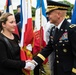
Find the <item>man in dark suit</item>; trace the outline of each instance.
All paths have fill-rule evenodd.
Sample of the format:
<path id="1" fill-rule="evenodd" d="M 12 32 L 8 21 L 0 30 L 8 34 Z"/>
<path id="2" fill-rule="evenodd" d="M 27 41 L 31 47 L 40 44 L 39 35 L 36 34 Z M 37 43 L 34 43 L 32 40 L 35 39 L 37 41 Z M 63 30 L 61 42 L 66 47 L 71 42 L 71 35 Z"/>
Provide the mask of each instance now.
<path id="1" fill-rule="evenodd" d="M 21 5 L 18 5 L 17 8 L 17 13 L 15 15 L 16 23 L 17 25 L 20 38 L 21 38 L 21 22 L 20 17 L 21 9 Z"/>
<path id="2" fill-rule="evenodd" d="M 17 7 L 17 13 L 15 15 L 16 23 L 19 23 L 20 22 L 20 18 L 21 6 L 19 4 Z"/>
<path id="3" fill-rule="evenodd" d="M 51 30 L 50 35 L 50 39 L 47 46 L 34 58 L 35 59 L 30 62 L 31 63 L 32 63 L 36 65 L 39 64 L 41 64 L 45 59 L 46 58 L 53 52 L 51 51 L 55 51 L 55 55 L 54 66 L 54 75 L 76 75 L 76 25 L 73 25 L 68 22 L 65 18 L 67 10 L 69 7 L 68 5 L 57 2 L 52 1 L 48 1 L 48 6 L 47 10 L 50 22 L 54 24 L 55 25 Z"/>

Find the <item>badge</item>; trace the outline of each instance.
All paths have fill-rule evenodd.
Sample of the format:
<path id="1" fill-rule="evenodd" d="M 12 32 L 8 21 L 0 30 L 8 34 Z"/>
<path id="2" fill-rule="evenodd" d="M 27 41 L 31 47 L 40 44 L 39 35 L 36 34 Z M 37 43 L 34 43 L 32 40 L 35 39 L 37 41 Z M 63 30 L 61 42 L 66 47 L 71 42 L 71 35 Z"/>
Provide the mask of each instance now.
<path id="1" fill-rule="evenodd" d="M 68 40 L 68 33 L 66 31 L 65 34 L 64 32 L 62 36 L 61 36 L 59 40 Z"/>

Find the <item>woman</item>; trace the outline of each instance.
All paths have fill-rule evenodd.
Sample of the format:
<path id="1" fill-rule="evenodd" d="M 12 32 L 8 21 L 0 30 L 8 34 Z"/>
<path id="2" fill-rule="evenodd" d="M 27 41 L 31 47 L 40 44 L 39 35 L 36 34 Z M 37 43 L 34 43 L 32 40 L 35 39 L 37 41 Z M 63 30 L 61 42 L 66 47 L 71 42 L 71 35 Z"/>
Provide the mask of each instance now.
<path id="1" fill-rule="evenodd" d="M 9 13 L 4 13 L 0 18 L 0 33 L 1 31 L 0 36 L 0 75 L 23 75 L 22 72 L 22 68 L 26 67 L 25 66 L 25 61 L 21 61 L 20 58 L 20 48 L 18 44 L 18 40 L 19 40 L 18 36 L 15 34 L 12 33 L 16 30 L 15 29 L 16 24 L 15 19 L 13 15 Z M 6 38 L 6 42 L 5 40 Z"/>

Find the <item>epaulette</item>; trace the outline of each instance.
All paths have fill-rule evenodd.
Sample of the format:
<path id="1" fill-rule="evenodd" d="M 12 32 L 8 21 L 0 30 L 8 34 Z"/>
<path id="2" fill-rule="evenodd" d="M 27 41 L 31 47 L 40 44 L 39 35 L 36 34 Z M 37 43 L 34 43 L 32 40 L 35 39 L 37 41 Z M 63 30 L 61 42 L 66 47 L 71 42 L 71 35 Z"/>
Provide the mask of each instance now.
<path id="1" fill-rule="evenodd" d="M 73 28 L 76 26 L 76 24 L 73 24 L 68 27 Z"/>

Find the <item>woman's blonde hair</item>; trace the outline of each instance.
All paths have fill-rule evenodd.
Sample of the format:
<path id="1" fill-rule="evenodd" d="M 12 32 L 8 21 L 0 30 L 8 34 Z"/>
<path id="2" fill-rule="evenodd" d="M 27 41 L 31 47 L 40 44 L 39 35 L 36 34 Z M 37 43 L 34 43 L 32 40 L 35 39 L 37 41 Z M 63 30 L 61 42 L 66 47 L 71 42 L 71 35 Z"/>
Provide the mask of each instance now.
<path id="1" fill-rule="evenodd" d="M 8 19 L 9 16 L 14 15 L 10 13 L 3 13 L 0 18 L 0 31 L 3 29 L 2 24 L 3 22 L 5 24 Z"/>

